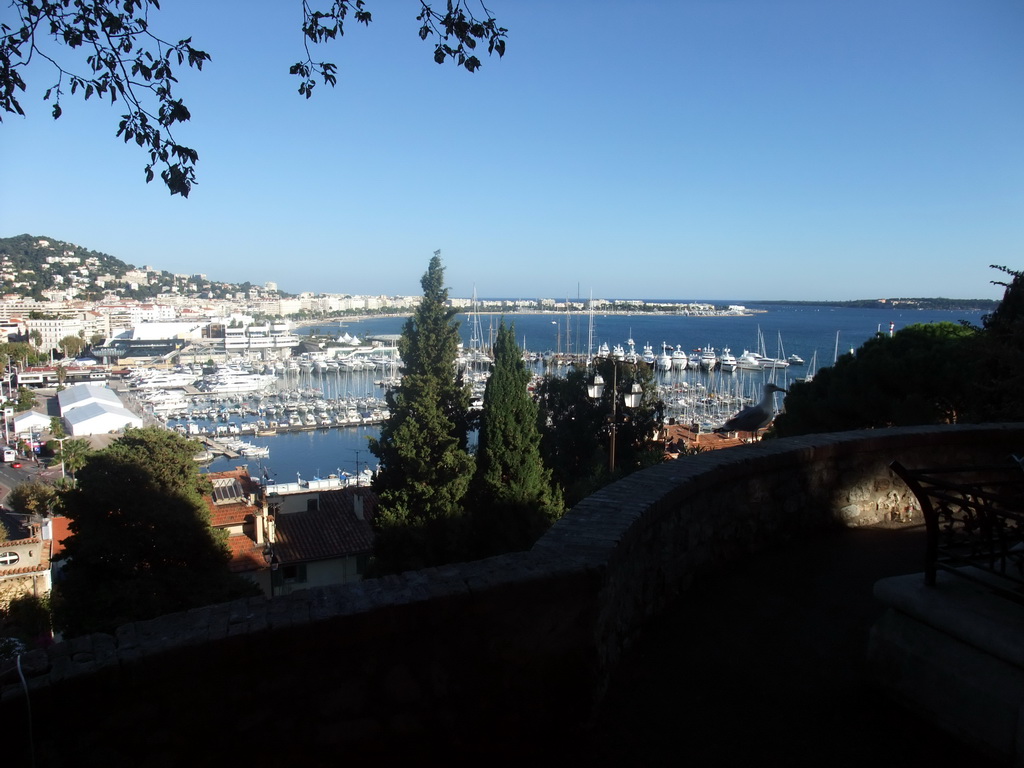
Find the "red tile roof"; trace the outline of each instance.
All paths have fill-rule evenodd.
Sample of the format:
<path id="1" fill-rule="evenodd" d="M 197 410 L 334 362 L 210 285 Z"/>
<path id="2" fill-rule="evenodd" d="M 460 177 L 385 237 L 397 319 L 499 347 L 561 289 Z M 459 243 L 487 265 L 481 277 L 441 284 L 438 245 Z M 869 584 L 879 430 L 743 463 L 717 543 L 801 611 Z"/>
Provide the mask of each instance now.
<path id="1" fill-rule="evenodd" d="M 233 525 L 243 524 L 253 516 L 257 510 L 256 506 L 248 503 L 248 498 L 256 492 L 256 484 L 249 475 L 248 470 L 243 467 L 222 472 L 210 473 L 206 477 L 212 481 L 216 479 L 234 479 L 238 481 L 246 495 L 245 500 L 238 502 L 216 503 L 212 496 L 204 496 L 204 500 L 211 514 L 211 525 L 218 528 Z"/>
<path id="2" fill-rule="evenodd" d="M 229 536 L 227 543 L 231 553 L 231 559 L 229 563 L 229 569 L 233 572 L 242 572 L 260 570 L 268 567 L 263 554 L 263 545 L 257 545 L 255 541 L 248 536 L 243 534 Z"/>
<path id="3" fill-rule="evenodd" d="M 70 524 L 70 519 L 62 516 L 56 516 L 51 518 L 52 542 L 53 540 L 52 554 L 55 556 L 61 553 L 64 548 L 63 543 L 72 536 L 69 526 Z"/>
<path id="4" fill-rule="evenodd" d="M 248 503 L 248 499 L 258 492 L 258 487 L 249 474 L 247 468 L 242 467 L 222 472 L 210 473 L 206 476 L 211 480 L 224 479 L 233 479 L 238 481 L 245 496 L 244 500 L 236 502 L 232 501 L 217 503 L 212 496 L 205 496 L 204 500 L 210 513 L 211 526 L 218 528 L 236 525 L 253 524 L 258 507 Z M 257 545 L 253 538 L 245 532 L 228 536 L 227 544 L 232 556 L 228 568 L 233 572 L 245 572 L 263 569 L 268 567 L 263 555 L 263 545 Z"/>
<path id="5" fill-rule="evenodd" d="M 336 558 L 371 552 L 373 544 L 373 532 L 370 521 L 377 504 L 377 495 L 367 487 L 320 492 L 318 510 L 281 513 L 276 516 L 276 539 L 274 550 L 283 563 L 289 563 Z M 357 494 L 363 498 L 363 520 L 356 516 L 353 500 Z"/>

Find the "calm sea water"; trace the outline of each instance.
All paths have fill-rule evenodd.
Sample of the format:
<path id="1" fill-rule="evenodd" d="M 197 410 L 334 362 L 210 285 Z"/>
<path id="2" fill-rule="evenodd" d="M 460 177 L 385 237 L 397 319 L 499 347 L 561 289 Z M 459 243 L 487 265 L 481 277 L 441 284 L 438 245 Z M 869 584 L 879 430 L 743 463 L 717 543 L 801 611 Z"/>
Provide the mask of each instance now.
<path id="1" fill-rule="evenodd" d="M 744 349 L 757 350 L 760 337 L 769 356 L 799 355 L 809 364 L 775 374 L 783 377 L 804 376 L 816 355 L 817 369 L 832 364 L 836 352 L 844 354 L 880 332 L 887 333 L 892 322 L 896 331 L 911 324 L 966 321 L 980 325 L 982 313 L 882 308 L 860 309 L 813 306 L 745 305 L 756 313 L 741 317 L 698 317 L 651 315 L 595 315 L 593 319 L 593 348 L 606 341 L 612 347 L 633 338 L 638 353 L 649 343 L 658 355 L 664 343 L 691 351 L 704 346 L 729 347 L 737 357 Z M 279 482 L 294 482 L 299 475 L 303 480 L 341 471 L 352 473 L 376 465 L 376 458 L 369 453 L 367 439 L 378 434 L 377 427 L 346 427 L 261 437 L 245 437 L 248 442 L 271 447 L 269 459 L 216 460 L 207 466 L 214 472 L 247 463 L 253 474 L 265 472 Z M 531 351 L 587 352 L 590 315 L 517 314 L 504 316 L 505 323 L 514 325 L 518 343 Z M 364 374 L 309 374 L 294 384 L 321 388 L 327 397 L 383 393 L 372 384 L 381 374 Z M 318 333 L 347 334 L 363 338 L 369 335 L 400 333 L 406 318 L 374 318 L 315 326 Z M 736 372 L 730 380 L 743 397 L 752 395 L 765 374 Z M 487 341 L 503 318 L 494 314 L 478 316 L 477 336 Z M 462 315 L 461 333 L 468 346 L 473 335 L 474 318 Z M 692 383 L 698 374 L 686 373 Z"/>

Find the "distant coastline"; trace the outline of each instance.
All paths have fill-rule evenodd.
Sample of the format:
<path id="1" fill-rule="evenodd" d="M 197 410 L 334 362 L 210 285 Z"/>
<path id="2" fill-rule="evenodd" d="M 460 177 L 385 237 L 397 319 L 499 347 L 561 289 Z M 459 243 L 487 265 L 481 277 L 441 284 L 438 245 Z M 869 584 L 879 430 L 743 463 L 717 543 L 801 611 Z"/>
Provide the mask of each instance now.
<path id="1" fill-rule="evenodd" d="M 889 308 L 902 310 L 907 309 L 967 311 L 993 311 L 1001 301 L 994 299 L 960 299 L 938 298 L 888 298 L 886 299 L 868 299 L 837 301 L 796 301 L 792 300 L 758 301 L 753 303 L 771 306 L 822 306 L 852 308 L 867 308 L 872 309 Z"/>
<path id="2" fill-rule="evenodd" d="M 894 311 L 917 310 L 989 312 L 994 310 L 1000 302 L 993 299 L 903 298 L 890 299 L 871 299 L 836 301 L 823 300 L 817 301 L 773 300 L 750 302 L 759 306 L 755 308 L 738 302 L 729 306 L 743 306 L 742 311 L 727 310 L 716 303 L 714 310 L 699 312 L 685 312 L 671 311 L 655 306 L 644 308 L 640 306 L 617 308 L 606 306 L 595 308 L 594 314 L 600 316 L 638 316 L 649 315 L 715 317 L 747 317 L 770 312 L 766 307 L 805 306 L 876 309 L 890 309 Z M 392 312 L 341 314 L 313 319 L 304 319 L 295 323 L 297 329 L 313 328 L 326 324 L 356 322 L 385 317 L 409 317 L 413 313 L 408 310 Z M 481 309 L 474 313 L 483 316 L 511 316 L 547 315 L 556 316 L 589 314 L 589 310 L 577 308 L 567 309 L 531 309 L 505 310 Z M 458 314 L 473 314 L 473 310 L 462 306 Z"/>

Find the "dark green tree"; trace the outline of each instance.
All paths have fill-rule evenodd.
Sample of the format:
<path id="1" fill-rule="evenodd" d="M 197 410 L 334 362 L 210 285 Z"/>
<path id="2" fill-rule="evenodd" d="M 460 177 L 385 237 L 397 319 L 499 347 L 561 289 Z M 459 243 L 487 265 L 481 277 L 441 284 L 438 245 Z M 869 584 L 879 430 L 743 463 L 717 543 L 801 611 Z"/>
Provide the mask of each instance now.
<path id="1" fill-rule="evenodd" d="M 64 471 L 73 478 L 76 474 L 85 464 L 92 450 L 87 440 L 80 438 L 64 438 L 55 454 L 56 459 L 63 463 Z"/>
<path id="2" fill-rule="evenodd" d="M 843 355 L 833 367 L 821 369 L 810 382 L 798 382 L 792 385 L 785 400 L 785 411 L 776 418 L 772 429 L 776 436 L 785 436 L 876 427 L 960 422 L 969 419 L 975 403 L 978 330 L 952 323 L 913 324 L 897 332 L 891 337 L 880 335 L 864 343 L 854 355 Z"/>
<path id="3" fill-rule="evenodd" d="M 542 439 L 541 448 L 545 461 L 563 491 L 566 505 L 572 506 L 612 480 L 663 460 L 663 446 L 653 439 L 660 428 L 664 409 L 650 366 L 643 363 L 631 364 L 598 358 L 591 369 L 574 368 L 564 377 L 546 376 L 538 388 Z M 632 390 L 634 384 L 639 385 L 642 395 L 638 408 L 626 408 L 624 396 Z M 588 390 L 596 373 L 605 381 L 602 396 L 596 401 L 589 396 Z M 609 467 L 614 413 L 616 455 L 614 470 Z"/>
<path id="4" fill-rule="evenodd" d="M 154 428 L 130 430 L 104 450 L 93 453 L 78 474 L 77 487 L 64 492 L 62 500 L 71 533 L 65 544 L 66 565 L 53 597 L 55 625 L 70 635 L 98 631 L 111 632 L 120 624 L 258 593 L 255 586 L 228 572 L 229 553 L 222 537 L 210 526 L 209 513 L 201 494 L 208 488 L 193 459 L 198 445 L 170 431 Z"/>
<path id="5" fill-rule="evenodd" d="M 562 488 L 565 505 L 569 508 L 596 490 L 606 481 L 608 459 L 602 441 L 602 434 L 609 414 L 589 399 L 587 392 L 588 383 L 591 377 L 586 369 L 573 368 L 564 376 L 545 376 L 538 386 L 539 424 L 542 436 L 541 451 L 547 466 L 551 468 L 554 481 Z"/>
<path id="6" fill-rule="evenodd" d="M 13 598 L 6 606 L 0 604 L 0 658 L 4 658 L 3 649 L 12 637 L 18 641 L 13 647 L 21 646 L 29 649 L 46 645 L 52 638 L 49 604 L 49 597 L 41 597 L 29 594 L 23 594 Z"/>
<path id="7" fill-rule="evenodd" d="M 992 265 L 1010 277 L 1010 281 L 992 281 L 1005 288 L 1003 299 L 994 311 L 984 318 L 973 370 L 992 371 L 992 376 L 972 376 L 972 388 L 976 401 L 971 414 L 974 421 L 1024 421 L 1024 272 Z"/>
<path id="8" fill-rule="evenodd" d="M 604 378 L 605 387 L 601 400 L 601 409 L 608 416 L 602 434 L 610 447 L 613 419 L 615 426 L 615 468 L 610 470 L 613 479 L 664 461 L 664 446 L 658 439 L 664 415 L 664 404 L 660 396 L 652 367 L 645 362 L 623 363 L 608 359 L 600 359 L 594 363 L 594 370 Z M 627 407 L 625 397 L 634 390 L 634 386 L 639 387 L 641 395 L 639 403 L 636 407 Z M 615 400 L 614 409 L 611 402 L 614 396 Z"/>
<path id="9" fill-rule="evenodd" d="M 52 116 L 55 120 L 62 115 L 62 96 L 79 92 L 87 100 L 93 96 L 125 105 L 116 135 L 144 149 L 150 156 L 145 168 L 146 181 L 152 181 L 156 167 L 170 192 L 187 197 L 194 182 L 198 151 L 175 141 L 174 128 L 192 119 L 190 110 L 176 92 L 177 76 L 183 66 L 201 71 L 211 54 L 192 46 L 192 37 L 176 41 L 160 39 L 157 20 L 158 0 L 102 0 L 72 3 L 68 0 L 13 0 L 11 19 L 0 25 L 0 112 L 25 115 L 17 94 L 27 89 L 24 76 L 33 57 L 51 64 L 57 81 L 43 95 L 44 102 L 53 99 Z M 433 60 L 440 64 L 450 60 L 472 73 L 482 65 L 474 52 L 478 43 L 487 45 L 488 53 L 504 54 L 506 32 L 480 2 L 481 17 L 474 15 L 467 0 L 448 0 L 443 11 L 434 11 L 428 2 L 414 4 L 419 39 L 434 41 Z M 335 64 L 313 60 L 309 46 L 329 42 L 342 35 L 350 12 L 356 22 L 367 25 L 373 20 L 364 0 L 331 0 L 320 7 L 303 0 L 301 33 L 306 57 L 289 67 L 289 73 L 300 79 L 298 93 L 309 99 L 318 80 L 333 87 L 337 80 Z M 76 72 L 64 68 L 67 50 L 85 52 L 84 68 Z"/>
<path id="10" fill-rule="evenodd" d="M 421 281 L 424 296 L 415 313 L 406 321 L 398 347 L 403 362 L 401 384 L 387 394 L 390 416 L 382 425 L 379 438 L 370 440 L 370 449 L 379 460 L 380 470 L 373 483 L 380 499 L 375 518 L 376 534 L 374 568 L 379 574 L 439 564 L 457 559 L 463 550 L 463 502 L 473 471 L 473 460 L 467 450 L 469 423 L 469 391 L 455 371 L 460 338 L 455 309 L 449 308 L 440 256 L 437 251 Z"/>
<path id="11" fill-rule="evenodd" d="M 37 350 L 32 347 L 28 342 L 6 342 L 0 344 L 0 360 L 2 360 L 4 369 L 12 362 L 25 365 L 38 362 L 41 358 Z"/>
<path id="12" fill-rule="evenodd" d="M 494 364 L 486 386 L 476 454 L 476 469 L 470 493 L 472 535 L 474 554 L 483 556 L 527 549 L 563 512 L 562 492 L 553 484 L 550 470 L 545 467 L 540 450 L 540 433 L 538 427 L 538 408 L 527 388 L 531 378 L 514 337 L 514 328 L 508 328 L 501 322 L 494 346 Z"/>
<path id="13" fill-rule="evenodd" d="M 30 410 L 36 403 L 36 397 L 33 391 L 27 387 L 19 386 L 17 392 L 17 400 L 15 406 L 15 410 L 19 412 Z"/>

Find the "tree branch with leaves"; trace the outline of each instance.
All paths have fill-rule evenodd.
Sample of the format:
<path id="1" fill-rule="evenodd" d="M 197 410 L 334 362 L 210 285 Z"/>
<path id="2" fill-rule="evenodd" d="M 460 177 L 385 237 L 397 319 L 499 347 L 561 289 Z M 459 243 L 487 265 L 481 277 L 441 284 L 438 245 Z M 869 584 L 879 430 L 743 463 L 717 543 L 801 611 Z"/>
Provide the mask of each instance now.
<path id="1" fill-rule="evenodd" d="M 52 117 L 57 120 L 63 114 L 62 97 L 81 91 L 85 101 L 94 96 L 124 103 L 129 111 L 122 115 L 116 135 L 127 143 L 132 141 L 150 153 L 145 169 L 147 182 L 153 180 L 156 166 L 162 166 L 161 177 L 171 193 L 187 197 L 195 180 L 196 150 L 176 142 L 171 128 L 192 116 L 182 100 L 174 97 L 175 68 L 183 65 L 200 70 L 210 55 L 191 46 L 191 37 L 172 43 L 150 32 L 149 12 L 160 9 L 158 0 L 109 0 L 92 3 L 72 3 L 68 0 L 13 0 L 20 24 L 0 26 L 0 106 L 6 112 L 25 115 L 16 94 L 27 87 L 20 73 L 37 56 L 51 63 L 58 79 L 43 95 L 44 102 L 53 98 Z M 85 69 L 78 72 L 69 71 L 50 50 L 63 48 L 85 50 Z"/>
<path id="2" fill-rule="evenodd" d="M 160 9 L 159 0 L 97 0 L 93 3 L 67 0 L 11 0 L 19 21 L 0 25 L 0 120 L 3 112 L 25 116 L 18 94 L 27 90 L 23 73 L 36 56 L 52 64 L 57 80 L 45 93 L 44 102 L 53 99 L 52 117 L 57 120 L 63 114 L 62 97 L 80 92 L 86 101 L 94 96 L 127 105 L 116 134 L 126 143 L 133 142 L 150 154 L 144 170 L 147 183 L 153 180 L 157 171 L 172 195 L 188 196 L 197 180 L 195 168 L 199 158 L 197 150 L 176 141 L 173 129 L 191 119 L 191 112 L 175 91 L 176 73 L 183 67 L 200 71 L 212 55 L 193 46 L 191 37 L 171 43 L 151 30 L 150 14 Z M 443 13 L 421 0 L 417 19 L 421 40 L 435 39 L 433 58 L 439 64 L 450 60 L 472 73 L 482 65 L 473 51 L 485 42 L 489 53 L 504 56 L 506 31 L 480 1 L 478 14 L 469 9 L 473 0 L 447 0 Z M 310 98 L 318 79 L 333 87 L 337 81 L 335 63 L 314 60 L 310 46 L 329 42 L 344 34 L 344 24 L 350 13 L 356 22 L 368 26 L 372 19 L 365 0 L 333 0 L 324 11 L 302 0 L 303 22 L 301 27 L 306 58 L 290 66 L 289 73 L 300 78 L 299 94 Z M 84 68 L 75 73 L 57 59 L 60 49 L 86 52 Z"/>

